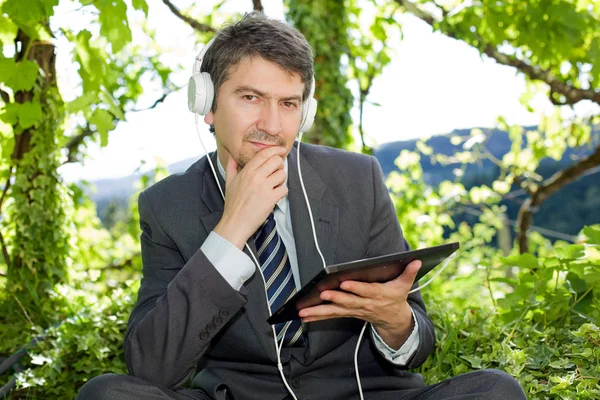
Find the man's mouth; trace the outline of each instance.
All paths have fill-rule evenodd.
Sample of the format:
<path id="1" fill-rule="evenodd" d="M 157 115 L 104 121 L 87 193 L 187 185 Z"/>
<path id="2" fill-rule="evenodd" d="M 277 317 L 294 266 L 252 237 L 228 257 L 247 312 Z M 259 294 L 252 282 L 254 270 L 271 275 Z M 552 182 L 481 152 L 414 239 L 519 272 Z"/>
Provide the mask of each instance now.
<path id="1" fill-rule="evenodd" d="M 275 146 L 277 146 L 277 144 L 271 143 L 265 143 L 250 141 L 250 143 L 262 149 L 265 148 Z"/>

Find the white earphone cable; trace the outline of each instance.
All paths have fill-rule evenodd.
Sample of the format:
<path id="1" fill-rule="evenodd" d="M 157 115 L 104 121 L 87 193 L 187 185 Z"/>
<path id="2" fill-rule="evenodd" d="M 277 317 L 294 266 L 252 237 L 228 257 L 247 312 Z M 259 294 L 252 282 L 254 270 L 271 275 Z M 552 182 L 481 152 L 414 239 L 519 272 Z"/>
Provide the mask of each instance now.
<path id="1" fill-rule="evenodd" d="M 307 195 L 303 180 L 300 163 L 300 147 L 303 134 L 304 133 L 300 132 L 298 140 L 297 153 L 297 165 L 299 177 L 302 189 L 310 219 L 313 236 L 316 248 L 321 259 L 323 265 L 323 269 L 327 268 L 326 267 L 326 263 L 323 255 L 319 246 L 311 208 Z"/>
<path id="2" fill-rule="evenodd" d="M 364 400 L 358 365 L 358 354 L 362 338 L 366 329 L 368 322 L 364 322 L 362 329 L 358 338 L 357 344 L 355 348 L 354 358 L 354 362 L 356 378 L 357 383 L 359 391 L 360 399 Z"/>
<path id="3" fill-rule="evenodd" d="M 427 282 L 420 286 L 409 291 L 408 293 L 410 294 L 420 290 L 425 287 L 429 285 L 449 264 L 450 261 L 455 257 L 457 253 L 453 253 L 445 260 L 443 265 L 442 266 Z"/>

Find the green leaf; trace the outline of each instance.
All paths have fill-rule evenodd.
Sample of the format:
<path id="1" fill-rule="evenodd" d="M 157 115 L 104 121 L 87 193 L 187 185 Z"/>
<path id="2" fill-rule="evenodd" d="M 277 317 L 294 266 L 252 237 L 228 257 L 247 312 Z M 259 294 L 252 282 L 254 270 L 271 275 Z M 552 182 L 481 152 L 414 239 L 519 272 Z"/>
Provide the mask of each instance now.
<path id="1" fill-rule="evenodd" d="M 585 281 L 586 280 L 581 279 L 577 274 L 573 272 L 569 272 L 566 276 L 566 281 L 568 282 L 570 286 L 575 292 L 580 293 L 585 292 L 587 289 L 587 285 Z"/>
<path id="2" fill-rule="evenodd" d="M 584 247 L 585 246 L 576 244 L 577 245 L 570 245 L 554 248 L 557 258 L 564 260 L 568 259 L 572 260 L 581 258 L 585 256 Z"/>
<path id="3" fill-rule="evenodd" d="M 16 64 L 13 59 L 6 58 L 0 57 L 0 82 L 4 82 L 8 87 L 10 82 L 16 73 L 17 69 Z"/>
<path id="4" fill-rule="evenodd" d="M 483 368 L 482 360 L 480 357 L 476 356 L 462 355 L 461 358 L 469 362 L 472 368 L 480 369 Z"/>
<path id="5" fill-rule="evenodd" d="M 538 370 L 548 365 L 554 354 L 552 352 L 547 346 L 542 344 L 537 345 L 532 347 L 527 350 L 529 358 L 527 365 L 528 368 L 534 369 Z"/>
<path id="6" fill-rule="evenodd" d="M 16 65 L 16 73 L 11 81 L 6 84 L 16 91 L 26 91 L 31 90 L 35 82 L 38 75 L 38 64 L 32 61 L 26 60 L 21 62 Z"/>
<path id="7" fill-rule="evenodd" d="M 15 91 L 24 90 L 22 91 L 30 90 L 35 83 L 38 73 L 38 66 L 35 62 L 27 60 L 17 63 L 15 63 L 13 59 L 0 58 L 0 75 L 4 83 Z"/>
<path id="8" fill-rule="evenodd" d="M 147 17 L 148 13 L 148 6 L 146 0 L 132 0 L 132 4 L 135 10 L 142 10 Z"/>
<path id="9" fill-rule="evenodd" d="M 5 106 L 4 109 L 3 113 L 0 114 L 0 119 L 6 123 L 10 125 L 16 125 L 18 121 L 18 109 L 20 105 L 21 104 L 15 103 L 10 103 Z"/>
<path id="10" fill-rule="evenodd" d="M 90 104 L 91 104 L 98 100 L 97 94 L 92 92 L 86 92 L 81 96 L 67 103 L 66 108 L 68 112 L 72 113 L 76 113 L 85 109 L 89 108 Z"/>
<path id="11" fill-rule="evenodd" d="M 9 45 L 13 43 L 16 37 L 18 29 L 16 25 L 11 19 L 4 15 L 0 13 L 0 42 L 5 45 Z"/>
<path id="12" fill-rule="evenodd" d="M 10 16 L 15 21 L 22 24 L 27 24 L 39 21 L 47 15 L 45 9 L 40 1 L 32 0 L 7 0 L 2 7 L 2 11 Z"/>
<path id="13" fill-rule="evenodd" d="M 559 360 L 553 361 L 548 364 L 551 368 L 560 369 L 570 369 L 576 366 L 573 362 L 566 358 L 560 358 Z"/>
<path id="14" fill-rule="evenodd" d="M 38 102 L 27 102 L 20 105 L 18 112 L 19 115 L 20 125 L 24 130 L 32 126 L 41 119 L 42 115 L 41 104 Z"/>
<path id="15" fill-rule="evenodd" d="M 125 120 L 125 116 L 123 112 L 112 95 L 112 94 L 106 91 L 102 91 L 99 96 L 100 98 L 103 102 L 105 104 L 109 107 L 110 112 L 119 119 L 121 120 Z"/>
<path id="16" fill-rule="evenodd" d="M 517 266 L 522 268 L 535 269 L 539 268 L 539 263 L 536 257 L 529 253 L 524 253 L 524 254 L 506 257 L 501 257 L 500 260 L 503 264 Z"/>
<path id="17" fill-rule="evenodd" d="M 587 243 L 591 244 L 600 245 L 600 229 L 588 226 L 583 228 L 583 232 L 587 237 L 588 238 Z"/>
<path id="18" fill-rule="evenodd" d="M 117 53 L 128 43 L 132 40 L 132 35 L 129 27 L 126 13 L 127 9 L 126 5 L 123 0 L 114 0 L 110 1 L 102 1 L 93 3 L 100 10 L 99 21 L 101 26 L 100 30 L 100 34 L 106 38 L 111 43 L 113 53 Z"/>
<path id="19" fill-rule="evenodd" d="M 7 140 L 2 142 L 2 147 L 0 152 L 2 160 L 10 160 L 11 157 L 14 150 L 14 143 L 15 145 L 14 135 Z"/>
<path id="20" fill-rule="evenodd" d="M 114 128 L 113 116 L 107 111 L 103 109 L 96 109 L 93 114 L 89 121 L 91 124 L 95 125 L 100 135 L 101 146 L 103 147 L 108 144 L 108 132 Z"/>
<path id="21" fill-rule="evenodd" d="M 375 38 L 383 42 L 387 39 L 387 34 L 384 28 L 381 24 L 373 24 L 370 28 L 371 32 Z"/>

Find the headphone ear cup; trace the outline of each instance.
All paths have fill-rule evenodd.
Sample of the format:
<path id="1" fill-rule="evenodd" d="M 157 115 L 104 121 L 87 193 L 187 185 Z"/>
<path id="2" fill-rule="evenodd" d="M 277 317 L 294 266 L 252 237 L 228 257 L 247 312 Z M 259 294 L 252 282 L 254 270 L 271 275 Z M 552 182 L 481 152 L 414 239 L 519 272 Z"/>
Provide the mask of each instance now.
<path id="1" fill-rule="evenodd" d="M 303 114 L 303 120 L 299 130 L 300 132 L 304 133 L 311 129 L 312 125 L 313 125 L 317 110 L 317 101 L 312 96 L 307 102 L 306 107 Z"/>
<path id="2" fill-rule="evenodd" d="M 209 74 L 203 71 L 202 73 L 192 76 L 189 81 L 188 86 L 188 106 L 189 110 L 197 114 L 204 116 L 210 112 L 214 98 L 214 86 Z"/>

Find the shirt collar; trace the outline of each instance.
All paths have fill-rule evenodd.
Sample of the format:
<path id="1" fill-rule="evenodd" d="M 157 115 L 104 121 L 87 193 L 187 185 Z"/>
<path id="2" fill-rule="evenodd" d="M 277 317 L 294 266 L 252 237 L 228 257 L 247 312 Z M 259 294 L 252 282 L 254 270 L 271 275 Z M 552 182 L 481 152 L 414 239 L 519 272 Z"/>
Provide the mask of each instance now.
<path id="1" fill-rule="evenodd" d="M 287 195 L 276 204 L 283 213 L 287 215 L 288 207 L 288 199 Z M 220 161 L 217 153 L 217 165 L 220 176 L 226 181 L 226 172 Z M 284 160 L 284 170 L 286 174 L 286 178 L 284 184 L 287 187 L 288 175 L 288 161 L 287 156 Z"/>

